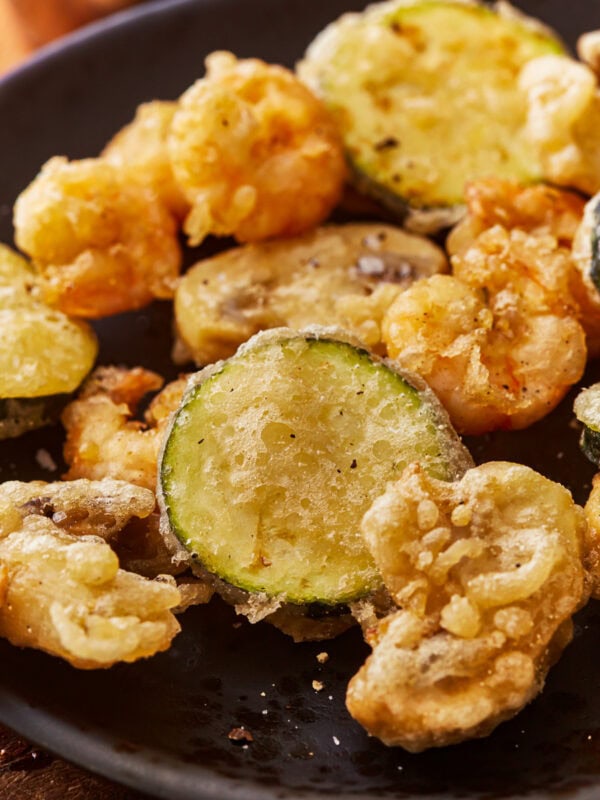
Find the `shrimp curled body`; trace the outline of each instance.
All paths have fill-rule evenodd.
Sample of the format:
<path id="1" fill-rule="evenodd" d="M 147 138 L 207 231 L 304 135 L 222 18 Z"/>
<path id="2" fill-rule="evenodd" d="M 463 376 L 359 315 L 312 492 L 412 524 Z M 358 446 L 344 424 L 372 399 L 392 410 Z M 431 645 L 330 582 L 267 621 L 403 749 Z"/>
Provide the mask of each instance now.
<path id="1" fill-rule="evenodd" d="M 231 53 L 217 52 L 207 58 L 207 74 L 184 93 L 173 119 L 169 143 L 171 161 L 176 179 L 192 207 L 184 226 L 192 244 L 199 244 L 208 234 L 233 235 L 242 243 L 274 237 L 299 234 L 324 220 L 340 198 L 346 173 L 346 167 L 339 135 L 325 108 L 293 74 L 284 68 L 253 59 L 237 61 Z"/>

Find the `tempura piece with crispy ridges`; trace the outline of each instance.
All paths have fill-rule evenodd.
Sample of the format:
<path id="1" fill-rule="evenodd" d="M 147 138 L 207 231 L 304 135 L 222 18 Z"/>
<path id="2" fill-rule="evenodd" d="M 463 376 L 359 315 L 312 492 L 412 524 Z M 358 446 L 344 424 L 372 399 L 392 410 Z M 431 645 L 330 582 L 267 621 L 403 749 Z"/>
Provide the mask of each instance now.
<path id="1" fill-rule="evenodd" d="M 108 482 L 103 488 L 86 481 L 77 481 L 73 486 L 54 484 L 30 486 L 13 482 L 0 493 L 0 575 L 1 579 L 0 634 L 16 645 L 36 648 L 63 658 L 76 667 L 86 669 L 109 667 L 119 661 L 131 662 L 168 648 L 180 627 L 170 610 L 180 603 L 180 594 L 172 582 L 151 581 L 120 569 L 118 557 L 100 536 L 78 535 L 82 519 L 98 519 L 98 504 L 103 505 L 105 514 L 115 513 L 112 519 L 98 520 L 99 532 L 106 532 L 136 516 L 147 516 L 155 505 L 152 493 L 141 488 Z M 114 508 L 107 496 L 100 502 L 102 488 L 113 489 Z M 77 496 L 81 514 L 75 514 L 73 501 Z"/>
<path id="2" fill-rule="evenodd" d="M 29 255 L 40 272 L 45 301 L 66 313 L 82 317 L 97 318 L 143 307 L 154 299 L 172 297 L 181 263 L 175 220 L 151 187 L 135 180 L 132 174 L 103 159 L 87 159 L 69 162 L 65 158 L 55 157 L 48 161 L 34 180 L 19 196 L 13 210 L 17 246 Z"/>
<path id="3" fill-rule="evenodd" d="M 329 113 L 317 98 L 287 69 L 255 59 L 237 60 L 231 53 L 215 52 L 206 59 L 207 73 L 183 94 L 172 122 L 169 144 L 170 157 L 176 181 L 191 205 L 184 227 L 192 245 L 197 245 L 209 234 L 232 235 L 240 242 L 259 241 L 270 237 L 295 235 L 310 229 L 324 220 L 340 199 L 346 174 L 346 167 L 339 133 Z"/>
<path id="4" fill-rule="evenodd" d="M 346 702 L 351 714 L 371 733 L 389 745 L 398 745 L 415 752 L 489 734 L 499 723 L 515 714 L 541 690 L 547 672 L 572 636 L 571 616 L 588 600 L 590 578 L 584 567 L 586 526 L 584 514 L 566 489 L 522 465 L 494 461 L 467 471 L 461 480 L 452 484 L 429 477 L 418 465 L 412 465 L 376 500 L 363 519 L 362 532 L 397 609 L 367 629 L 367 638 L 374 651 L 350 683 Z"/>

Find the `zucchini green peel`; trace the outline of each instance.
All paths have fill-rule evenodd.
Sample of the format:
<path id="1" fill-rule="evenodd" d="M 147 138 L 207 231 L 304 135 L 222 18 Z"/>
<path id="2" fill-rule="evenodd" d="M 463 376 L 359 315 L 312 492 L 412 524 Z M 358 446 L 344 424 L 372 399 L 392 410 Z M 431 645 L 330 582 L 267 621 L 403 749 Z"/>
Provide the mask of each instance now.
<path id="1" fill-rule="evenodd" d="M 201 567 L 234 587 L 292 604 L 320 603 L 328 607 L 350 602 L 375 591 L 381 579 L 359 533 L 362 516 L 389 481 L 397 478 L 408 463 L 419 460 L 434 477 L 451 480 L 460 476 L 473 463 L 436 398 L 419 378 L 405 373 L 325 328 L 303 333 L 278 329 L 258 334 L 241 347 L 234 357 L 202 370 L 192 382 L 172 422 L 161 456 L 159 497 L 167 525 Z"/>
<path id="2" fill-rule="evenodd" d="M 325 102 L 337 117 L 357 187 L 397 212 L 410 212 L 417 228 L 433 228 L 456 221 L 466 181 L 492 176 L 528 183 L 542 179 L 542 168 L 524 131 L 528 106 L 517 85 L 518 72 L 526 62 L 541 55 L 565 53 L 557 36 L 546 27 L 503 4 L 495 10 L 481 3 L 458 0 L 392 0 L 368 7 L 362 14 L 346 14 L 326 28 L 312 43 L 298 69 L 300 76 Z"/>

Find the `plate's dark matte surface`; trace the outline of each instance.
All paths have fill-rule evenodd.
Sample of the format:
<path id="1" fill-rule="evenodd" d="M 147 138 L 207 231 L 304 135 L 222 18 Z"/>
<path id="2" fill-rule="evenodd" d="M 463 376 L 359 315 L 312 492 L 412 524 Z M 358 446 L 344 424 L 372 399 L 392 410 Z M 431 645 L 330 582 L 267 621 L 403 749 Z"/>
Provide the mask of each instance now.
<path id="1" fill-rule="evenodd" d="M 185 613 L 182 632 L 171 651 L 147 662 L 98 673 L 79 672 L 44 655 L 0 645 L 0 719 L 50 749 L 115 779 L 169 800 L 264 800 L 269 798 L 504 797 L 600 797 L 600 612 L 594 603 L 580 615 L 576 639 L 552 674 L 543 695 L 512 722 L 505 723 L 488 739 L 414 757 L 385 747 L 367 737 L 344 711 L 345 684 L 367 652 L 356 630 L 330 643 L 297 645 L 267 625 L 250 626 L 217 601 Z M 202 72 L 202 56 L 217 47 L 292 65 L 315 33 L 344 9 L 362 7 L 360 0 L 173 0 L 140 7 L 50 50 L 0 84 L 0 239 L 11 239 L 11 203 L 47 157 L 58 153 L 76 157 L 95 155 L 114 131 L 130 118 L 136 105 L 145 99 L 175 97 Z M 477 459 L 504 458 L 520 460 L 567 484 L 581 502 L 586 496 L 593 470 L 579 453 L 568 400 L 549 419 L 522 434 L 493 436 L 470 442 Z M 158 304 L 144 312 L 99 323 L 103 361 L 147 365 L 171 376 L 169 304 Z M 0 479 L 56 477 L 38 467 L 34 454 L 45 447 L 60 464 L 60 430 L 49 429 L 0 446 Z M 530 0 L 521 6 L 556 26 L 571 45 L 579 31 L 600 26 L 599 0 Z M 227 731 L 243 723 L 255 738 L 246 748 L 229 742 Z M 324 649 L 331 657 L 321 666 L 315 656 Z M 314 678 L 325 682 L 321 693 L 311 688 Z"/>

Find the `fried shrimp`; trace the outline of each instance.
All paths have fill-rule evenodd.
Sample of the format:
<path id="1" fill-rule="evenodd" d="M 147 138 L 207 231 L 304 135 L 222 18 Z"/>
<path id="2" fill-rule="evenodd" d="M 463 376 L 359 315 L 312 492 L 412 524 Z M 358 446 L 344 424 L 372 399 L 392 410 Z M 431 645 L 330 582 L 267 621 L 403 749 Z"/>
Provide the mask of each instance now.
<path id="1" fill-rule="evenodd" d="M 141 368 L 128 369 L 115 367 L 101 367 L 94 371 L 83 387 L 78 397 L 64 409 L 62 419 L 67 435 L 63 454 L 69 467 L 65 480 L 79 478 L 98 479 L 109 477 L 122 480 L 154 490 L 156 483 L 157 460 L 163 433 L 170 412 L 176 408 L 185 388 L 185 378 L 170 383 L 154 398 L 144 416 L 144 422 L 132 419 L 139 402 L 147 393 L 160 389 L 164 380 L 157 374 Z"/>
<path id="2" fill-rule="evenodd" d="M 65 659 L 78 668 L 106 668 L 119 661 L 131 662 L 167 648 L 180 627 L 170 610 L 181 602 L 177 588 L 168 582 L 151 581 L 120 569 L 118 559 L 107 543 L 97 536 L 82 535 L 82 519 L 106 534 L 136 515 L 147 516 L 153 508 L 152 494 L 143 489 L 109 482 L 78 481 L 68 487 L 58 484 L 11 484 L 0 488 L 0 634 L 16 645 L 37 648 Z M 111 495 L 102 497 L 104 489 L 109 489 Z"/>
<path id="3" fill-rule="evenodd" d="M 574 503 L 568 490 L 521 465 L 493 461 L 468 471 L 460 481 L 451 484 L 431 478 L 417 465 L 408 466 L 398 483 L 391 484 L 366 514 L 361 525 L 364 537 L 398 610 L 382 618 L 366 635 L 374 650 L 348 687 L 347 704 L 351 714 L 371 733 L 389 745 L 398 745 L 415 752 L 489 734 L 498 723 L 514 715 L 541 690 L 546 674 L 572 636 L 572 615 L 587 601 L 590 581 L 582 563 L 586 525 L 583 510 Z"/>
<path id="4" fill-rule="evenodd" d="M 506 180 L 486 179 L 469 183 L 465 190 L 467 213 L 463 219 L 451 232 L 448 239 L 449 254 L 459 254 L 469 248 L 480 234 L 498 224 L 508 229 L 516 228 L 535 236 L 554 236 L 558 245 L 570 249 L 582 219 L 585 202 L 578 194 L 541 184 L 529 186 Z"/>
<path id="5" fill-rule="evenodd" d="M 578 319 L 581 309 L 574 296 L 574 268 L 569 247 L 576 230 L 582 203 L 572 195 L 545 188 L 521 189 L 510 183 L 490 181 L 475 184 L 468 189 L 469 215 L 450 235 L 448 244 L 454 276 L 435 276 L 416 283 L 396 299 L 383 319 L 382 332 L 389 354 L 405 366 L 423 376 L 442 400 L 455 426 L 461 433 L 478 434 L 498 428 L 511 429 L 525 428 L 551 411 L 583 373 L 587 354 L 585 333 Z"/>
<path id="6" fill-rule="evenodd" d="M 169 147 L 175 178 L 192 207 L 184 226 L 192 245 L 199 244 L 209 233 L 234 236 L 239 242 L 251 242 L 273 237 L 299 234 L 323 221 L 340 199 L 346 174 L 346 167 L 339 134 L 326 109 L 289 70 L 254 59 L 237 61 L 231 53 L 215 52 L 206 59 L 207 74 L 183 94 L 172 122 Z"/>
<path id="7" fill-rule="evenodd" d="M 108 478 L 123 480 L 154 492 L 157 479 L 157 462 L 164 430 L 170 414 L 178 406 L 187 380 L 182 379 L 169 383 L 151 402 L 144 415 L 144 422 L 132 419 L 141 400 L 147 393 L 158 390 L 163 385 L 163 379 L 157 374 L 141 368 L 128 369 L 115 367 L 101 367 L 94 372 L 84 385 L 77 399 L 70 403 L 63 412 L 62 421 L 67 433 L 63 454 L 69 468 L 63 478 L 70 482 L 83 478 L 97 480 Z M 134 519 L 111 540 L 111 545 L 126 568 L 151 578 L 162 573 L 178 574 L 183 568 L 160 532 L 159 513 L 155 511 L 142 519 Z"/>
<path id="8" fill-rule="evenodd" d="M 598 130 L 600 126 L 600 95 L 596 76 L 590 67 L 565 56 L 547 55 L 529 61 L 522 69 L 519 78 L 519 85 L 526 98 L 528 113 L 525 131 L 541 162 L 545 179 L 560 186 L 566 186 L 578 189 L 587 194 L 592 195 L 600 190 L 600 150 L 598 146 Z"/>
<path id="9" fill-rule="evenodd" d="M 91 318 L 97 318 L 144 306 L 156 298 L 172 298 L 181 261 L 175 221 L 151 188 L 133 180 L 131 174 L 102 159 L 90 159 L 71 162 L 57 156 L 46 163 L 37 177 L 19 196 L 13 210 L 17 245 L 29 255 L 40 272 L 42 289 L 47 302 L 72 315 Z"/>
<path id="10" fill-rule="evenodd" d="M 177 102 L 153 101 L 139 106 L 134 119 L 114 136 L 102 152 L 102 156 L 121 170 L 135 173 L 136 179 L 150 186 L 161 200 L 177 219 L 183 219 L 189 209 L 189 205 L 175 180 L 169 156 L 167 144 L 173 118 L 177 108 Z"/>

